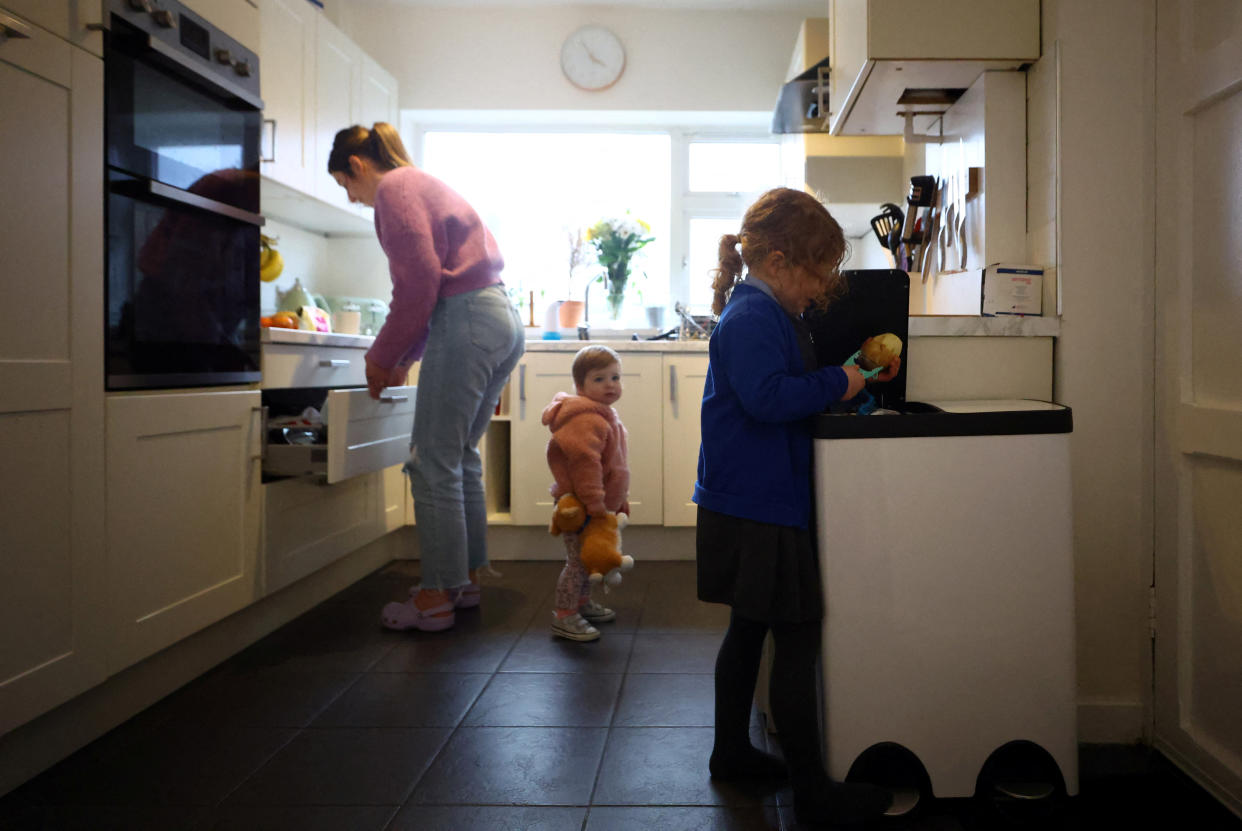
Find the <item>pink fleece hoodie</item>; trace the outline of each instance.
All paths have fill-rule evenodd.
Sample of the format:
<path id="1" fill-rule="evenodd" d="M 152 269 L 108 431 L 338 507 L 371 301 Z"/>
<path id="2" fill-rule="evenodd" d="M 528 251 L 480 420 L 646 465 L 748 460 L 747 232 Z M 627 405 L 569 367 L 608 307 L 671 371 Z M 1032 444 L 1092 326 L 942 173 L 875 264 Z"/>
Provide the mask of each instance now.
<path id="1" fill-rule="evenodd" d="M 557 394 L 542 413 L 542 423 L 550 428 L 552 435 L 547 447 L 547 460 L 555 481 L 550 490 L 555 499 L 566 493 L 573 493 L 586 507 L 589 514 L 595 516 L 628 509 L 629 473 L 627 459 L 627 433 L 613 408 L 585 397 L 562 392 Z"/>

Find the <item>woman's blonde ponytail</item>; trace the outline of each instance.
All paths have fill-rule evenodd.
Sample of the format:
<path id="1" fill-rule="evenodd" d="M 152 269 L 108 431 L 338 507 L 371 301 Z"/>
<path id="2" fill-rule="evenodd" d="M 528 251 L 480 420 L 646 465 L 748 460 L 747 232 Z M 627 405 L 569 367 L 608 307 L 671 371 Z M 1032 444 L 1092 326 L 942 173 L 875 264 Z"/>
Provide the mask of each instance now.
<path id="1" fill-rule="evenodd" d="M 348 159 L 353 156 L 368 159 L 380 171 L 384 172 L 403 166 L 412 166 L 412 162 L 396 129 L 388 122 L 376 122 L 371 129 L 356 125 L 340 130 L 334 137 L 333 147 L 328 159 L 328 173 L 340 172 L 349 176 L 353 176 Z"/>

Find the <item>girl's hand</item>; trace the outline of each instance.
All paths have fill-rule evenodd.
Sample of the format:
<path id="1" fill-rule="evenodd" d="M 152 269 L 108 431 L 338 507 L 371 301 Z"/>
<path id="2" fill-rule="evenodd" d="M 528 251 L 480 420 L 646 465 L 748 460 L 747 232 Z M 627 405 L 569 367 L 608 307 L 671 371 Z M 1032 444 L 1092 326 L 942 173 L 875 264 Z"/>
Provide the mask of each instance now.
<path id="1" fill-rule="evenodd" d="M 848 383 L 847 388 L 841 399 L 843 401 L 852 399 L 862 391 L 865 385 L 865 381 L 859 368 L 853 365 L 847 365 L 842 367 L 846 374 Z"/>
<path id="2" fill-rule="evenodd" d="M 899 372 L 901 365 L 901 359 L 898 357 L 893 359 L 889 366 L 875 376 L 872 380 L 878 382 L 885 382 L 893 380 Z"/>

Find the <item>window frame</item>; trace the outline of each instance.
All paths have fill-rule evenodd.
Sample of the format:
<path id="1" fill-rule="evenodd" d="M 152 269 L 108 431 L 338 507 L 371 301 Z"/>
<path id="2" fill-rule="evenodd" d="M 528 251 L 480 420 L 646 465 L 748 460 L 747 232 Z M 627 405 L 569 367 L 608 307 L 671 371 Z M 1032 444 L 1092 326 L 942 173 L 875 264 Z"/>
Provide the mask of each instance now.
<path id="1" fill-rule="evenodd" d="M 667 135 L 670 140 L 670 191 L 669 195 L 668 286 L 661 300 L 671 309 L 675 303 L 689 304 L 690 293 L 689 256 L 689 230 L 692 219 L 740 216 L 761 192 L 694 192 L 689 189 L 689 145 L 698 143 L 772 144 L 778 146 L 778 184 L 785 184 L 784 145 L 781 138 L 756 125 L 690 127 L 656 121 L 649 123 L 619 121 L 611 123 L 530 119 L 510 120 L 501 116 L 490 122 L 476 122 L 471 118 L 451 119 L 420 119 L 414 112 L 403 112 L 402 133 L 414 163 L 423 166 L 426 134 L 435 132 L 510 133 L 634 133 Z"/>

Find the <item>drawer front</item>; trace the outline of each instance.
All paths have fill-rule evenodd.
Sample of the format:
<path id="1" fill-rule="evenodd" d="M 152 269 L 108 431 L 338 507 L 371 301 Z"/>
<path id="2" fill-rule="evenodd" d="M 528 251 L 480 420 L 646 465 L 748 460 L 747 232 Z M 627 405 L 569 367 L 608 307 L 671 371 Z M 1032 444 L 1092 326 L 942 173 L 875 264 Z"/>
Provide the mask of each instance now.
<path id="1" fill-rule="evenodd" d="M 370 398 L 367 390 L 335 390 L 328 393 L 327 408 L 329 421 L 328 436 L 327 482 L 331 483 L 404 463 L 408 459 L 410 437 L 414 415 L 417 386 L 387 388 L 379 401 Z"/>
<path id="2" fill-rule="evenodd" d="M 365 386 L 365 358 L 366 350 L 348 347 L 314 346 L 265 342 L 262 346 L 262 386 L 269 389 L 284 388 L 313 387 Z"/>

